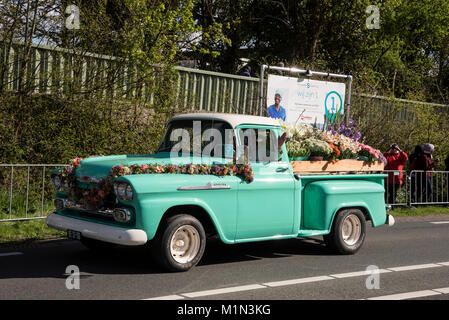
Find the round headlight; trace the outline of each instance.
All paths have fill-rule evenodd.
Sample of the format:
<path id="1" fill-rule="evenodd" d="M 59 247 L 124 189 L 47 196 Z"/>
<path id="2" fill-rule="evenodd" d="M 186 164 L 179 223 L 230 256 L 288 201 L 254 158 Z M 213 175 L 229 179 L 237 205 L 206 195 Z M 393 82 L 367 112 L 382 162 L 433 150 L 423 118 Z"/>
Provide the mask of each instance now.
<path id="1" fill-rule="evenodd" d="M 133 190 L 131 185 L 127 185 L 125 195 L 125 200 L 130 201 L 133 199 Z"/>
<path id="2" fill-rule="evenodd" d="M 131 217 L 131 213 L 130 210 L 123 208 L 115 208 L 113 212 L 113 217 L 116 221 L 121 222 L 126 222 L 130 221 Z"/>
<path id="3" fill-rule="evenodd" d="M 117 195 L 120 199 L 124 199 L 125 198 L 126 190 L 127 185 L 124 183 L 120 183 L 117 188 Z"/>

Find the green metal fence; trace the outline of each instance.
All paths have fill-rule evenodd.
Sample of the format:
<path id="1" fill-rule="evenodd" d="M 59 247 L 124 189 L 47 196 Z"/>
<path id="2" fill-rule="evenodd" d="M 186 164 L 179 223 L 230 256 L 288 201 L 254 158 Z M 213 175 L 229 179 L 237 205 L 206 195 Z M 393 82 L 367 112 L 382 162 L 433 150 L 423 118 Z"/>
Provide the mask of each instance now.
<path id="1" fill-rule="evenodd" d="M 126 64 L 126 60 L 122 58 L 34 44 L 33 43 L 28 51 L 23 43 L 15 42 L 10 45 L 3 43 L 0 49 L 0 84 L 2 88 L 13 91 L 25 89 L 34 94 L 57 93 L 63 94 L 67 90 L 77 93 L 86 94 L 93 92 L 105 97 L 132 99 L 147 93 L 152 103 L 151 84 L 158 80 L 156 71 L 152 76 L 145 75 L 145 80 L 140 79 L 136 67 Z M 207 71 L 182 67 L 175 67 L 178 73 L 176 86 L 178 110 L 226 112 L 259 115 L 260 91 L 259 78 L 247 77 Z M 410 121 L 414 120 L 413 106 L 420 105 L 448 109 L 449 106 L 429 103 L 369 95 L 361 93 L 353 93 L 351 110 L 359 109 L 368 116 L 377 117 L 388 112 L 394 106 L 399 109 L 395 116 L 400 120 Z"/>
<path id="2" fill-rule="evenodd" d="M 27 54 L 24 44 L 15 42 L 10 46 L 3 44 L 0 51 L 2 74 L 1 83 L 4 89 L 14 91 L 27 89 L 29 93 L 36 94 L 64 93 L 67 89 L 76 93 L 85 94 L 96 92 L 103 96 L 118 98 L 135 98 L 149 91 L 149 101 L 152 102 L 151 83 L 158 80 L 146 73 L 144 81 L 140 76 L 135 67 L 128 65 L 125 60 L 121 58 L 33 44 Z M 225 112 L 248 114 L 256 114 L 259 94 L 258 78 L 239 76 L 182 67 L 175 67 L 178 73 L 177 83 L 178 109 L 185 110 Z"/>

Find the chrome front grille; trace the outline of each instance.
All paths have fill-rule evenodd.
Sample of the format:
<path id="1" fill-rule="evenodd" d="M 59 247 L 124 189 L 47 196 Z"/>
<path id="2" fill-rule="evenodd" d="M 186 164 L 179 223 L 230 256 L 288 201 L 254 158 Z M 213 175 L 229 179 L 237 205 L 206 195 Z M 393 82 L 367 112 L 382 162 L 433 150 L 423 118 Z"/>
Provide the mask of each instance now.
<path id="1" fill-rule="evenodd" d="M 113 215 L 114 209 L 102 209 L 98 210 L 90 208 L 88 208 L 81 204 L 78 204 L 68 199 L 63 199 L 59 198 L 54 200 L 54 204 L 57 210 L 62 210 L 67 209 L 70 213 L 78 216 L 85 217 L 94 218 L 109 221 L 115 221 Z"/>

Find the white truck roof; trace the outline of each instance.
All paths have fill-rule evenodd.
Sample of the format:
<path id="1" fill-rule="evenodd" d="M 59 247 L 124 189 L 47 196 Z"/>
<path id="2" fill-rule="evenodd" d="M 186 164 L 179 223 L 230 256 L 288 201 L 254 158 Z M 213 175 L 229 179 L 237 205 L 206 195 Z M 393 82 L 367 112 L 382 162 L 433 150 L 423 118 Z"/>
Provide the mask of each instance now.
<path id="1" fill-rule="evenodd" d="M 280 126 L 279 120 L 267 117 L 247 115 L 238 114 L 220 113 L 189 113 L 175 116 L 169 121 L 178 120 L 188 119 L 211 120 L 219 120 L 227 122 L 234 128 L 240 125 L 245 124 L 265 125 L 276 126 Z"/>

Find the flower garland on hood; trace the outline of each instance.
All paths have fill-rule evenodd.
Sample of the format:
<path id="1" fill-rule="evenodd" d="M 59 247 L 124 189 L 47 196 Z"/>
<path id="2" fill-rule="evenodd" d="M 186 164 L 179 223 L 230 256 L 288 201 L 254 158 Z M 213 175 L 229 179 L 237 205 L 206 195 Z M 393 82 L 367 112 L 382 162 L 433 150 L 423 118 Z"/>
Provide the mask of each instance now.
<path id="1" fill-rule="evenodd" d="M 82 158 L 76 158 L 70 161 L 70 166 L 63 168 L 61 172 L 63 190 L 72 201 L 97 209 L 104 207 L 106 203 L 113 203 L 115 199 L 113 191 L 113 180 L 118 177 L 123 176 L 137 174 L 188 174 L 192 175 L 196 174 L 203 175 L 228 176 L 240 176 L 245 182 L 250 183 L 254 180 L 254 173 L 252 167 L 248 164 L 236 164 L 232 163 L 224 164 L 205 165 L 201 164 L 168 165 L 152 164 L 134 165 L 128 166 L 121 164 L 114 166 L 106 177 L 99 180 L 96 186 L 90 189 L 85 189 L 77 187 L 77 181 L 75 175 L 75 169 L 81 165 Z"/>

